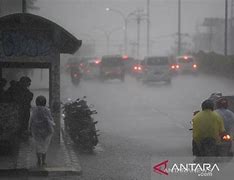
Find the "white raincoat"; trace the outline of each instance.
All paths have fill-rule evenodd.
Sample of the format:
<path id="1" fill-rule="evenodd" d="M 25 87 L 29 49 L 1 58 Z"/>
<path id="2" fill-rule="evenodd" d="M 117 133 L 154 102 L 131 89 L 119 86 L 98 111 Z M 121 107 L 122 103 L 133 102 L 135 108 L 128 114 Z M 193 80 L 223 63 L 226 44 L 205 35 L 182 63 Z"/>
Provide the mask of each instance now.
<path id="1" fill-rule="evenodd" d="M 35 143 L 37 153 L 46 153 L 50 144 L 51 138 L 53 134 L 55 124 L 49 108 L 45 106 L 36 106 L 31 109 L 31 114 L 29 122 L 29 130 L 31 131 L 33 139 Z"/>

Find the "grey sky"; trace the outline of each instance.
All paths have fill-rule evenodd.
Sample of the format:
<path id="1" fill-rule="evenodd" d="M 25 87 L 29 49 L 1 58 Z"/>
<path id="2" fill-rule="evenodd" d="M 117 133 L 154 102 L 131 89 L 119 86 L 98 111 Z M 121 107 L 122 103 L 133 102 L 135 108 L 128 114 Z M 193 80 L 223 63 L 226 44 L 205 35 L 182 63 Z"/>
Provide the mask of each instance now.
<path id="1" fill-rule="evenodd" d="M 54 21 L 64 27 L 77 37 L 83 39 L 95 39 L 99 46 L 99 51 L 105 52 L 106 39 L 101 29 L 109 32 L 113 29 L 123 27 L 124 25 L 123 19 L 119 14 L 112 12 L 106 12 L 104 8 L 109 7 L 120 10 L 125 16 L 131 12 L 139 8 L 146 10 L 146 0 L 48 0 L 38 0 L 37 4 L 41 9 L 36 13 Z M 152 54 L 165 54 L 169 52 L 175 40 L 175 36 L 164 36 L 174 34 L 177 32 L 177 0 L 151 0 L 151 14 L 150 18 L 151 22 L 151 38 L 154 42 L 152 48 Z M 196 24 L 201 24 L 205 17 L 224 17 L 224 0 L 181 0 L 182 6 L 182 26 L 181 24 L 182 33 L 188 33 L 191 35 L 195 33 Z M 119 30 L 112 33 L 110 38 L 112 43 L 112 51 L 117 51 L 117 45 L 123 43 L 123 31 Z M 129 42 L 136 42 L 136 21 L 130 20 L 128 27 L 128 38 Z M 141 56 L 144 56 L 145 52 L 146 36 L 146 21 L 141 21 Z"/>

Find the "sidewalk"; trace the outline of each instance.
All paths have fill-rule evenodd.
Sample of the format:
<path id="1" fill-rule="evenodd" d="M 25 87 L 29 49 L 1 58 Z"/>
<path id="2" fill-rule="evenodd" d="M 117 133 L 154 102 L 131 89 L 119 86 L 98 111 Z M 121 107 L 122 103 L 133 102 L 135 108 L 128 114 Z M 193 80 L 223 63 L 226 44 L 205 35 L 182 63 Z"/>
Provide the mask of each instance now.
<path id="1" fill-rule="evenodd" d="M 14 162 L 11 157 L 4 160 L 3 156 L 0 163 L 0 176 L 6 176 L 4 177 L 13 176 L 74 176 L 81 175 L 81 169 L 78 158 L 70 145 L 64 141 L 63 133 L 61 133 L 60 145 L 52 143 L 49 148 L 47 155 L 47 166 L 42 168 L 36 167 L 36 157 L 32 141 L 31 139 L 29 142 L 23 142 L 20 144 L 19 153 L 15 161 Z"/>

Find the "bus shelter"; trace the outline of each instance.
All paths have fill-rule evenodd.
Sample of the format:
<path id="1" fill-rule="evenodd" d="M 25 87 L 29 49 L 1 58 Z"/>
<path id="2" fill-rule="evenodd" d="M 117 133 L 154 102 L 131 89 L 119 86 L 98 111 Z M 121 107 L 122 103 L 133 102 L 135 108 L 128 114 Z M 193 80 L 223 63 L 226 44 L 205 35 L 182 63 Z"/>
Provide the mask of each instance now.
<path id="1" fill-rule="evenodd" d="M 76 38 L 60 26 L 53 22 L 45 18 L 39 16 L 26 13 L 18 13 L 5 16 L 0 18 L 0 79 L 2 76 L 3 68 L 45 68 L 49 70 L 49 105 L 53 115 L 56 125 L 54 139 L 58 143 L 60 139 L 60 120 L 61 116 L 60 111 L 60 54 L 74 54 L 78 50 L 81 45 L 82 41 Z"/>

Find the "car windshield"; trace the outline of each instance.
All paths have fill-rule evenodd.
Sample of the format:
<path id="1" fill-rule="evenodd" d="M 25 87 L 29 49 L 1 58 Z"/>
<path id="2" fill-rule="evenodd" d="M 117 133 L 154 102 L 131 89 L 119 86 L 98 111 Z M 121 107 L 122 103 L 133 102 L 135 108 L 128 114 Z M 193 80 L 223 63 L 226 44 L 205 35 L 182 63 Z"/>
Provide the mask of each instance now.
<path id="1" fill-rule="evenodd" d="M 189 57 L 187 58 L 179 58 L 178 61 L 180 63 L 193 63 L 194 61 L 194 59 Z"/>
<path id="2" fill-rule="evenodd" d="M 99 64 L 95 62 L 91 62 L 90 64 L 89 62 L 89 67 L 97 67 L 98 65 Z"/>
<path id="3" fill-rule="evenodd" d="M 107 66 L 116 66 L 117 65 L 118 66 L 123 65 L 123 61 L 122 58 L 116 57 L 112 57 L 114 58 L 103 58 L 102 61 L 102 65 Z"/>
<path id="4" fill-rule="evenodd" d="M 164 57 L 151 57 L 153 58 L 148 58 L 147 63 L 149 65 L 168 65 L 168 58 Z"/>

